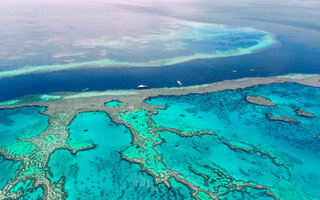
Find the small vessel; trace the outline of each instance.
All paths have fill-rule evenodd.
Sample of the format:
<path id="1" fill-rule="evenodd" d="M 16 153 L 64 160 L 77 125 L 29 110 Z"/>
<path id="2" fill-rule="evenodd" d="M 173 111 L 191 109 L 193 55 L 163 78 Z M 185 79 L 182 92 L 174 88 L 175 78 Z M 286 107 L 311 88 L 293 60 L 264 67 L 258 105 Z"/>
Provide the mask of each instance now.
<path id="1" fill-rule="evenodd" d="M 82 90 L 82 92 L 90 90 L 88 89 L 90 88 L 86 88 Z"/>
<path id="2" fill-rule="evenodd" d="M 180 87 L 184 85 L 179 81 L 177 81 L 178 86 L 180 86 Z"/>
<path id="3" fill-rule="evenodd" d="M 235 73 L 238 71 L 236 70 L 231 71 L 234 73 Z"/>
<path id="4" fill-rule="evenodd" d="M 250 69 L 251 72 L 256 71 L 254 69 Z"/>
<path id="5" fill-rule="evenodd" d="M 139 84 L 138 89 L 147 89 L 149 87 L 146 85 L 140 85 Z"/>

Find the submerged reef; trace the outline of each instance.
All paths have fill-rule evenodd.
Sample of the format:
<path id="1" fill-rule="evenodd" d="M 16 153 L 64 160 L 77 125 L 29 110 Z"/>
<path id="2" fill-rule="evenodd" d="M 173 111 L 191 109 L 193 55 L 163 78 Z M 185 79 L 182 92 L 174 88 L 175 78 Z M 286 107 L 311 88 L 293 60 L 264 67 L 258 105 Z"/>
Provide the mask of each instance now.
<path id="1" fill-rule="evenodd" d="M 301 123 L 297 120 L 293 118 L 284 116 L 280 117 L 274 116 L 268 114 L 267 116 L 269 120 L 274 121 L 280 121 L 292 123 L 298 124 Z"/>
<path id="2" fill-rule="evenodd" d="M 57 54 L 53 55 L 48 54 L 47 49 L 53 46 L 39 45 L 39 41 L 29 41 L 33 47 L 32 54 L 17 56 L 17 59 L 13 60 L 0 59 L 5 64 L 0 72 L 0 78 L 47 71 L 56 71 L 80 68 L 95 67 L 93 68 L 126 66 L 131 67 L 157 67 L 171 65 L 196 59 L 203 59 L 235 56 L 249 54 L 278 46 L 280 42 L 270 33 L 260 30 L 254 28 L 229 26 L 220 24 L 213 24 L 182 20 L 171 18 L 164 18 L 161 23 L 163 27 L 152 31 L 151 33 L 143 33 L 136 35 L 118 36 L 103 35 L 96 38 L 83 38 L 72 41 L 68 38 L 68 42 L 64 42 L 63 48 L 60 46 L 55 46 Z M 27 58 L 32 57 L 36 50 L 38 60 Z M 51 60 L 51 64 L 43 63 L 43 60 Z M 19 61 L 22 57 L 24 62 Z M 19 66 L 14 68 L 11 66 Z"/>
<path id="3" fill-rule="evenodd" d="M 311 113 L 304 110 L 298 108 L 294 108 L 294 109 L 298 116 L 302 116 L 312 118 L 316 117 L 315 116 L 315 115 Z"/>
<path id="4" fill-rule="evenodd" d="M 38 131 L 23 133 L 9 143 L 0 145 L 0 166 L 7 170 L 5 176 L 0 177 L 0 199 L 38 198 L 47 199 L 74 199 L 82 197 L 88 199 L 137 199 L 142 196 L 151 199 L 259 199 L 263 200 L 274 199 L 294 200 L 307 199 L 320 199 L 318 191 L 320 187 L 319 160 L 320 144 L 313 141 L 320 127 L 319 119 L 296 115 L 291 106 L 309 110 L 316 115 L 320 115 L 320 105 L 318 101 L 320 94 L 320 75 L 292 75 L 286 76 L 263 78 L 249 78 L 191 87 L 141 90 L 115 91 L 53 94 L 44 98 L 40 96 L 30 96 L 4 102 L 0 105 L 0 112 L 7 112 L 3 126 L 9 130 L 23 118 L 19 113 L 26 109 L 32 109 L 40 120 L 37 130 L 32 123 L 24 129 Z M 298 118 L 300 123 L 295 125 L 288 123 L 275 123 L 265 117 L 265 113 Z M 247 95 L 254 97 L 260 96 L 277 102 L 277 106 L 259 106 L 245 101 Z M 307 99 L 301 97 L 311 91 L 315 95 Z"/>
<path id="5" fill-rule="evenodd" d="M 253 104 L 265 106 L 276 106 L 277 104 L 272 102 L 270 99 L 259 96 L 251 96 L 247 95 L 246 97 L 246 101 Z"/>

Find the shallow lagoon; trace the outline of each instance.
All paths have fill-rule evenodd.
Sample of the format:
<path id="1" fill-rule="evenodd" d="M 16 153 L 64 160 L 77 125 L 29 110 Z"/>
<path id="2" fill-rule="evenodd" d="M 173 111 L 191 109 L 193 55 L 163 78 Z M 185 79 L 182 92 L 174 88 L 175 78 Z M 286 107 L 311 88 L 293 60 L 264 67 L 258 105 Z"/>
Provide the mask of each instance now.
<path id="1" fill-rule="evenodd" d="M 320 105 L 318 100 L 320 96 L 320 89 L 289 83 L 254 86 L 245 90 L 225 91 L 201 95 L 193 94 L 185 96 L 168 96 L 152 98 L 146 101 L 152 104 L 166 106 L 166 110 L 159 110 L 159 114 L 152 116 L 157 125 L 183 130 L 187 126 L 195 129 L 207 129 L 215 131 L 222 139 L 234 145 L 251 149 L 257 148 L 275 157 L 280 166 L 275 165 L 269 157 L 258 155 L 251 155 L 242 151 L 233 151 L 228 147 L 217 140 L 217 136 L 207 136 L 187 138 L 182 138 L 165 133 L 161 133 L 167 142 L 158 147 L 169 167 L 184 168 L 185 166 L 181 164 L 189 161 L 191 167 L 200 162 L 199 165 L 210 164 L 214 166 L 237 179 L 249 180 L 270 186 L 281 199 L 300 199 L 309 198 L 316 199 L 320 198 L 317 192 L 320 188 L 319 182 L 320 178 L 318 171 L 320 164 L 319 156 L 320 148 L 320 142 L 315 138 L 320 127 Z M 268 107 L 251 104 L 245 101 L 246 94 L 253 95 L 258 95 L 269 98 L 278 105 L 274 107 Z M 297 125 L 289 123 L 268 120 L 266 114 L 292 117 L 302 122 Z M 300 108 L 317 115 L 313 119 L 297 116 L 292 107 Z M 180 159 L 172 159 L 173 155 Z M 189 168 L 185 171 L 190 173 Z"/>
<path id="2" fill-rule="evenodd" d="M 0 134 L 1 138 L 0 142 L 0 146 L 7 146 L 15 142 L 19 138 L 26 138 L 34 136 L 38 134 L 48 127 L 49 123 L 48 122 L 49 116 L 40 113 L 40 111 L 44 111 L 46 108 L 36 107 L 21 107 L 23 108 L 9 109 L 4 109 L 0 110 Z"/>
<path id="3" fill-rule="evenodd" d="M 222 143 L 216 140 L 215 136 L 206 135 L 204 136 L 182 137 L 170 132 L 163 132 L 159 134 L 165 139 L 165 143 L 155 148 L 163 155 L 163 160 L 168 168 L 174 170 L 178 171 L 187 177 L 186 179 L 197 186 L 214 191 L 216 186 L 220 186 L 219 193 L 223 193 L 227 190 L 225 184 L 228 180 L 219 175 L 212 170 L 208 170 L 205 166 L 207 165 L 220 170 L 227 175 L 231 175 L 235 179 L 240 179 L 244 181 L 253 181 L 257 183 L 269 186 L 272 186 L 276 180 L 276 175 L 281 171 L 274 167 L 270 159 L 266 158 L 260 158 L 254 155 L 248 155 L 247 153 L 234 151 Z M 240 198 L 245 199 L 261 199 L 268 200 L 274 199 L 267 195 L 264 190 L 249 189 L 247 188 L 242 192 L 234 191 L 227 195 L 221 197 L 221 199 L 236 199 Z M 210 178 L 207 181 L 204 177 L 206 176 Z M 243 173 L 247 175 L 244 179 Z M 201 177 L 198 173 L 202 173 Z"/>
<path id="4" fill-rule="evenodd" d="M 141 143 L 132 145 L 132 138 L 129 130 L 122 125 L 116 125 L 105 112 L 92 111 L 78 114 L 67 128 L 70 135 L 65 141 L 73 148 L 96 145 L 94 148 L 82 150 L 73 155 L 69 150 L 60 148 L 52 153 L 48 163 L 49 169 L 52 174 L 45 172 L 51 181 L 55 182 L 64 177 L 65 181 L 64 189 L 68 194 L 68 199 L 85 198 L 89 199 L 120 198 L 137 199 L 141 196 L 151 199 L 157 198 L 191 199 L 190 189 L 171 178 L 170 182 L 173 187 L 170 191 L 162 184 L 155 186 L 153 177 L 142 171 L 140 164 L 134 164 L 127 161 L 138 162 L 143 157 L 143 166 L 155 173 L 159 169 L 165 173 L 170 170 L 179 171 L 184 180 L 203 189 L 213 191 L 219 186 L 219 194 L 226 192 L 230 182 L 240 186 L 247 181 L 251 186 L 257 184 L 269 187 L 275 195 L 284 200 L 307 199 L 318 199 L 319 180 L 320 174 L 318 173 L 320 144 L 317 138 L 319 127 L 320 106 L 318 101 L 320 94 L 320 89 L 291 83 L 252 86 L 246 89 L 228 90 L 204 94 L 193 94 L 178 96 L 161 96 L 145 99 L 146 103 L 166 107 L 150 117 L 155 122 L 149 121 L 147 107 L 136 108 L 129 105 L 126 111 L 128 102 L 117 108 L 119 101 L 107 101 L 106 106 L 114 106 L 113 110 L 119 109 L 115 121 L 119 119 L 135 130 L 134 135 L 146 139 L 145 144 Z M 266 194 L 267 189 L 246 188 L 242 191 L 235 191 L 233 187 L 231 192 L 226 195 L 221 196 L 221 199 L 272 199 Z M 269 98 L 278 105 L 273 107 L 260 106 L 249 103 L 245 100 L 246 95 L 258 95 Z M 293 117 L 301 122 L 297 124 L 278 121 L 270 121 L 265 115 Z M 317 117 L 311 118 L 299 116 L 293 109 L 297 107 L 312 113 Z M 12 189 L 20 191 L 19 187 L 25 188 L 29 196 L 30 180 L 24 183 L 20 182 Z M 196 131 L 211 131 L 215 131 L 217 135 L 190 136 Z M 161 127 L 173 128 L 179 130 L 181 134 L 188 137 L 179 136 L 171 129 L 160 132 Z M 12 151 L 12 146 L 27 143 L 19 142 L 9 146 Z M 152 149 L 153 142 L 158 142 L 154 148 L 158 153 Z M 199 197 L 207 195 L 203 192 L 196 195 Z M 2 163 L 8 169 L 9 161 Z M 39 196 L 42 192 L 37 190 L 34 195 Z M 158 131 L 160 137 L 150 130 Z M 120 151 L 125 158 L 121 160 Z M 40 114 L 36 108 L 33 112 Z M 157 162 L 160 157 L 163 163 Z M 31 148 L 27 154 L 35 150 Z M 102 101 L 100 107 L 106 103 Z M 161 138 L 165 141 L 161 145 Z M 146 150 L 142 150 L 143 145 Z"/>
<path id="5" fill-rule="evenodd" d="M 20 163 L 18 162 L 11 161 L 6 159 L 2 156 L 0 155 L 0 189 L 2 189 L 11 178 L 11 181 L 14 177 L 16 173 L 16 171 Z"/>
<path id="6" fill-rule="evenodd" d="M 128 130 L 123 126 L 119 126 L 113 123 L 105 113 L 93 112 L 79 114 L 69 126 L 72 143 L 90 141 L 96 145 L 95 148 L 79 152 L 73 156 L 69 151 L 61 149 L 56 151 L 51 155 L 49 165 L 53 174 L 52 181 L 58 181 L 62 176 L 66 177 L 65 189 L 68 194 L 68 199 L 103 199 L 108 198 L 115 199 L 119 198 L 126 199 L 140 199 L 141 197 L 153 199 L 161 199 L 164 197 L 179 199 L 191 199 L 191 195 L 188 189 L 183 185 L 173 181 L 174 190 L 168 190 L 164 185 L 154 186 L 153 178 L 142 171 L 139 165 L 130 163 L 121 159 L 120 152 L 130 145 L 131 139 L 131 135 Z"/>
<path id="7" fill-rule="evenodd" d="M 117 100 L 113 100 L 108 102 L 107 103 L 106 101 L 105 106 L 110 107 L 120 107 L 123 103 Z"/>
<path id="8" fill-rule="evenodd" d="M 0 143 L 0 147 L 4 149 L 13 156 L 16 157 L 27 155 L 34 150 L 35 150 L 35 146 L 27 142 L 19 142 L 18 139 L 29 138 L 37 135 L 47 128 L 49 124 L 48 122 L 49 116 L 40 113 L 40 111 L 44 111 L 46 109 L 42 107 L 20 107 L 22 108 L 8 109 L 4 109 L 0 110 L 0 134 L 1 138 Z M 5 159 L 0 155 L 0 169 L 1 167 L 0 176 L 0 188 L 2 189 L 9 180 L 13 180 L 16 174 L 18 167 L 21 162 L 17 162 Z M 27 193 L 34 197 L 39 196 L 37 192 Z"/>

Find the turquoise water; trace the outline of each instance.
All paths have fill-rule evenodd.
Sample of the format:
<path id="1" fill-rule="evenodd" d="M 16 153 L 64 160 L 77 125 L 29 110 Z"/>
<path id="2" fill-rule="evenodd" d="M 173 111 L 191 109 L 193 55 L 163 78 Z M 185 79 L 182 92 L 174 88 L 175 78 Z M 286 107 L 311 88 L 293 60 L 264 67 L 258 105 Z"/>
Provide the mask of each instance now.
<path id="1" fill-rule="evenodd" d="M 160 134 L 167 141 L 162 145 L 157 147 L 164 157 L 164 161 L 168 166 L 185 173 L 200 184 L 202 180 L 190 171 L 189 166 L 201 170 L 205 164 L 220 170 L 234 178 L 246 181 L 250 180 L 270 187 L 281 199 L 320 199 L 319 191 L 320 187 L 320 174 L 319 170 L 320 164 L 320 141 L 314 138 L 319 134 L 320 126 L 320 88 L 314 88 L 291 83 L 254 86 L 248 89 L 232 91 L 231 90 L 201 95 L 195 94 L 184 96 L 166 96 L 158 97 L 147 100 L 148 103 L 167 106 L 167 110 L 159 110 L 159 114 L 152 116 L 155 123 L 162 126 L 180 129 L 187 127 L 213 130 L 220 136 L 220 140 L 215 136 L 208 136 L 183 138 L 167 132 Z M 222 144 L 223 140 L 235 145 L 251 149 L 255 147 L 276 157 L 276 161 L 282 165 L 276 166 L 271 159 L 258 153 L 231 150 L 228 146 Z M 268 107 L 251 104 L 245 101 L 246 94 L 253 95 L 258 95 L 269 98 L 279 106 L 273 107 Z M 271 121 L 266 118 L 266 114 L 292 117 L 300 121 L 299 125 L 278 121 Z M 317 115 L 313 119 L 297 116 L 292 107 L 300 108 Z"/>
<path id="2" fill-rule="evenodd" d="M 4 109 L 0 110 L 0 134 L 1 138 L 0 143 L 0 147 L 2 148 L 13 157 L 19 157 L 23 155 L 27 156 L 31 151 L 35 150 L 35 146 L 34 146 L 27 142 L 21 142 L 16 139 L 23 138 L 27 138 L 35 136 L 47 128 L 49 116 L 40 113 L 40 111 L 44 111 L 46 109 L 43 107 L 20 107 L 22 108 L 8 109 Z M 11 161 L 6 159 L 0 155 L 0 190 L 4 187 L 9 180 L 13 180 L 17 173 L 20 162 Z M 35 190 L 31 190 L 31 185 L 27 186 L 21 186 L 22 188 L 26 187 L 26 192 L 27 196 L 23 199 L 37 199 L 41 192 L 39 192 L 40 189 Z M 17 190 L 21 187 L 17 185 Z"/>
<path id="3" fill-rule="evenodd" d="M 141 171 L 141 167 L 137 164 L 132 164 L 121 159 L 120 151 L 125 149 L 130 145 L 131 137 L 130 131 L 123 126 L 115 125 L 105 113 L 99 112 L 80 113 L 69 126 L 71 139 L 83 142 L 92 142 L 97 146 L 93 149 L 78 152 L 76 155 L 72 155 L 69 151 L 61 149 L 56 151 L 51 155 L 49 165 L 53 174 L 52 181 L 58 181 L 62 176 L 66 176 L 65 190 L 68 194 L 68 199 L 139 199 L 142 197 L 145 199 L 152 199 L 165 197 L 177 199 L 191 199 L 190 191 L 185 186 L 177 182 L 173 182 L 175 190 L 167 190 L 164 185 L 154 186 L 152 177 Z"/>
<path id="4" fill-rule="evenodd" d="M 272 186 L 277 178 L 277 174 L 281 173 L 285 173 L 285 168 L 284 170 L 276 168 L 269 158 L 262 157 L 248 154 L 244 152 L 237 152 L 232 150 L 227 146 L 217 140 L 213 136 L 207 135 L 203 136 L 181 137 L 170 132 L 163 132 L 159 134 L 164 138 L 166 142 L 156 148 L 163 156 L 163 160 L 167 167 L 172 170 L 178 171 L 187 177 L 186 179 L 197 186 L 214 191 L 216 186 L 221 186 L 220 190 L 222 194 L 227 188 L 224 184 L 231 181 L 226 179 L 214 172 L 206 169 L 205 164 L 220 170 L 225 174 L 230 175 L 236 179 L 240 179 L 244 181 L 254 181 L 265 185 Z M 248 194 L 241 192 L 235 192 L 225 197 L 220 197 L 224 199 L 228 197 L 244 197 L 244 199 L 274 199 L 266 195 L 264 191 L 253 190 Z M 194 171 L 202 173 L 213 178 L 208 181 L 209 183 L 207 187 L 205 184 L 205 179 L 202 177 L 194 173 Z M 214 184 L 211 180 L 215 180 Z M 236 160 L 237 165 L 234 164 Z"/>
<path id="5" fill-rule="evenodd" d="M 124 103 L 122 102 L 117 100 L 113 100 L 108 102 L 107 103 L 106 101 L 105 106 L 110 107 L 119 107 Z"/>
<path id="6" fill-rule="evenodd" d="M 0 155 L 0 189 L 2 189 L 11 178 L 12 181 L 13 177 L 14 179 L 15 173 L 20 163 L 18 162 L 11 161 L 6 159 L 2 156 Z"/>
<path id="7" fill-rule="evenodd" d="M 43 189 L 40 187 L 37 188 L 32 190 L 28 190 L 24 193 L 27 194 L 19 199 L 20 200 L 40 200 L 43 195 Z"/>
<path id="8" fill-rule="evenodd" d="M 15 142 L 19 138 L 25 138 L 34 136 L 38 134 L 49 126 L 48 122 L 49 116 L 39 113 L 39 111 L 44 111 L 45 108 L 37 107 L 20 107 L 22 108 L 8 109 L 4 109 L 0 110 L 0 135 L 1 139 L 0 142 L 0 146 L 7 146 Z"/>
<path id="9" fill-rule="evenodd" d="M 33 189 L 32 190 L 32 186 L 34 182 L 33 180 L 28 179 L 24 181 L 21 181 L 15 186 L 11 190 L 11 192 L 14 191 L 18 193 L 22 192 L 22 191 L 24 192 L 24 196 L 19 198 L 19 200 L 30 200 L 28 199 L 36 200 L 40 200 L 43 195 L 43 189 L 40 187 Z"/>
<path id="10" fill-rule="evenodd" d="M 159 126 L 176 129 L 190 137 L 182 137 L 170 131 L 157 132 L 165 142 L 154 147 L 163 157 L 163 162 L 168 169 L 180 172 L 182 178 L 205 190 L 217 191 L 221 199 L 250 199 L 268 200 L 273 198 L 267 195 L 267 189 L 246 188 L 241 191 L 232 190 L 227 194 L 222 196 L 228 189 L 229 184 L 243 185 L 246 181 L 252 185 L 259 184 L 270 188 L 276 196 L 283 200 L 320 199 L 320 171 L 320 141 L 316 139 L 320 129 L 320 89 L 292 83 L 253 86 L 247 89 L 229 90 L 199 95 L 193 94 L 182 96 L 161 96 L 148 99 L 145 102 L 155 105 L 166 106 L 165 110 L 159 109 L 159 113 L 152 116 L 154 123 L 148 124 L 147 111 L 142 109 L 135 111 L 120 114 L 119 118 L 132 125 L 142 138 L 160 138 L 150 134 L 151 126 Z M 146 151 L 140 152 L 131 144 L 132 138 L 129 130 L 125 126 L 114 124 L 105 112 L 86 112 L 78 114 L 68 127 L 70 135 L 67 141 L 71 147 L 76 148 L 87 146 L 94 146 L 94 148 L 80 151 L 74 154 L 65 149 L 58 149 L 51 156 L 48 165 L 53 175 L 47 175 L 53 183 L 65 178 L 64 188 L 68 195 L 68 199 L 192 199 L 190 191 L 187 187 L 171 178 L 172 189 L 166 188 L 163 184 L 154 185 L 153 177 L 142 171 L 140 165 L 121 159 L 120 152 L 135 153 L 134 157 L 144 156 L 155 159 L 156 154 L 152 155 L 151 140 L 146 141 Z M 2 119 L 1 126 L 14 135 L 7 140 L 12 149 L 19 149 L 18 154 L 32 152 L 34 148 L 26 149 L 28 145 L 23 142 L 14 143 L 17 138 L 30 137 L 45 129 L 48 124 L 48 117 L 38 112 L 44 108 L 34 107 L 26 107 L 19 109 L 10 109 L 0 110 Z M 0 187 L 4 186 L 6 182 L 14 177 L 19 163 L 0 158 Z M 26 190 L 26 195 L 22 199 L 37 199 L 44 194 L 41 188 L 31 190 L 32 181 L 28 179 L 14 187 L 12 191 Z M 259 95 L 270 99 L 279 105 L 273 107 L 261 106 L 249 103 L 245 99 L 246 95 Z M 269 114 L 280 117 L 285 116 L 297 119 L 301 122 L 297 124 L 278 121 L 271 121 L 265 116 Z M 214 130 L 218 135 L 190 136 L 193 130 Z M 294 112 L 296 107 L 315 114 L 316 118 L 310 118 L 299 116 Z M 156 166 L 150 159 L 143 162 L 148 169 Z M 206 200 L 206 194 L 199 192 L 198 197 Z M 118 102 L 112 101 L 110 106 L 118 106 Z M 244 149 L 232 149 L 228 144 Z"/>

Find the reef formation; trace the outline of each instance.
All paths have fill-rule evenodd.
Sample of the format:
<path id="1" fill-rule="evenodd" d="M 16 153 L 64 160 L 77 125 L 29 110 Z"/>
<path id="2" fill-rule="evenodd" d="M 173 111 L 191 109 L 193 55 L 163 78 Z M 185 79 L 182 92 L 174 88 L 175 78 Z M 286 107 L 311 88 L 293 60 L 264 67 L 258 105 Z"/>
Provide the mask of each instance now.
<path id="1" fill-rule="evenodd" d="M 164 27 L 159 30 L 155 29 L 150 33 L 145 33 L 137 35 L 128 35 L 119 37 L 106 34 L 96 38 L 82 38 L 73 41 L 68 38 L 68 42 L 63 41 L 63 47 L 54 45 L 56 55 L 52 55 L 47 53 L 46 49 L 54 47 L 43 45 L 48 42 L 39 43 L 31 38 L 28 45 L 34 46 L 32 52 L 27 52 L 21 55 L 16 55 L 17 59 L 9 59 L 4 55 L 0 60 L 5 64 L 0 71 L 0 78 L 15 76 L 25 74 L 83 68 L 122 67 L 157 67 L 171 65 L 196 59 L 204 59 L 224 57 L 244 55 L 253 53 L 271 48 L 277 47 L 281 44 L 272 33 L 248 27 L 238 27 L 219 24 L 213 24 L 182 20 L 171 18 L 163 18 L 161 23 Z M 34 55 L 36 51 L 38 59 L 31 59 Z M 45 60 L 50 60 L 50 64 L 43 62 Z M 49 38 L 48 40 L 57 40 L 57 38 Z M 12 52 L 19 52 L 16 49 Z"/>
<path id="2" fill-rule="evenodd" d="M 88 139 L 92 132 L 90 128 L 73 125 L 80 116 L 85 120 L 85 113 L 92 115 L 92 123 L 100 120 L 103 125 L 103 117 L 99 118 L 96 113 L 105 113 L 111 119 L 105 123 L 123 125 L 121 131 L 130 130 L 132 142 L 126 146 L 119 146 L 120 150 L 115 156 L 121 156 L 121 162 L 126 162 L 141 166 L 141 170 L 152 177 L 156 188 L 163 185 L 172 190 L 185 187 L 184 191 L 189 191 L 190 198 L 199 199 L 297 199 L 318 198 L 317 194 L 307 191 L 307 195 L 299 189 L 294 190 L 293 183 L 290 178 L 294 172 L 301 168 L 295 168 L 296 163 L 305 161 L 297 161 L 265 144 L 269 144 L 268 138 L 262 144 L 249 140 L 236 142 L 234 133 L 228 131 L 225 127 L 229 126 L 233 129 L 232 121 L 227 121 L 220 127 L 219 120 L 213 123 L 208 122 L 213 119 L 207 108 L 211 105 L 215 109 L 229 107 L 228 101 L 224 100 L 220 94 L 234 94 L 240 103 L 255 110 L 253 119 L 265 116 L 266 110 L 270 115 L 279 114 L 274 112 L 283 112 L 282 107 L 291 107 L 284 104 L 271 95 L 263 94 L 265 99 L 270 98 L 277 105 L 269 106 L 270 102 L 260 98 L 265 102 L 269 102 L 266 108 L 249 103 L 244 100 L 247 92 L 251 92 L 250 96 L 260 96 L 253 90 L 243 91 L 243 89 L 254 86 L 258 87 L 262 84 L 276 89 L 275 83 L 280 85 L 291 83 L 290 87 L 300 87 L 299 84 L 316 88 L 320 87 L 320 75 L 290 75 L 285 76 L 262 78 L 249 78 L 190 87 L 141 90 L 70 93 L 60 93 L 45 95 L 24 97 L 0 103 L 0 112 L 13 109 L 30 108 L 36 109 L 39 115 L 48 117 L 48 124 L 44 123 L 37 133 L 22 136 L 8 144 L 1 144 L 0 153 L 10 164 L 17 163 L 17 169 L 10 174 L 16 174 L 8 180 L 3 180 L 4 185 L 0 192 L 0 199 L 16 199 L 32 194 L 40 196 L 44 199 L 69 199 L 71 191 L 65 190 L 68 183 L 68 174 L 57 177 L 57 172 L 51 162 L 51 156 L 58 151 L 65 150 L 81 158 L 81 152 L 98 150 L 101 141 Z M 221 161 L 228 156 L 234 157 L 239 162 L 239 171 L 232 171 L 227 160 Z M 315 118 L 298 119 L 302 122 L 294 128 L 305 130 L 304 124 L 316 123 L 311 120 L 319 120 Z M 260 165 L 271 171 L 265 171 L 268 178 L 254 170 L 254 165 L 262 169 Z M 312 142 L 317 135 L 311 132 L 296 137 L 305 137 Z M 319 143 L 309 143 L 309 148 L 319 151 Z M 121 197 L 128 194 L 123 190 L 114 195 Z M 84 131 L 72 136 L 74 128 Z M 286 130 L 290 124 L 280 124 L 282 130 Z M 238 114 L 245 118 L 244 111 L 240 110 Z M 221 113 L 220 119 L 227 119 L 225 114 Z M 253 127 L 248 121 L 244 121 L 247 127 Z M 286 142 L 292 142 L 286 136 L 282 135 Z M 109 138 L 106 143 L 118 143 Z M 293 148 L 300 149 L 300 144 L 296 143 Z M 312 179 L 311 183 L 317 188 L 316 181 Z M 271 122 L 270 126 L 276 128 L 277 124 Z M 239 137 L 248 137 L 243 133 L 239 133 Z M 78 166 L 73 168 L 75 175 L 78 170 Z M 197 103 L 192 106 L 189 102 L 194 102 L 195 98 Z M 163 116 L 172 116 L 175 118 L 167 119 Z M 94 187 L 105 187 L 102 185 L 94 185 Z M 7 124 L 13 123 L 7 118 Z M 269 138 L 262 133 L 261 137 Z M 209 120 L 202 124 L 201 120 Z M 253 167 L 246 169 L 245 165 Z M 246 161 L 249 157 L 254 160 Z M 218 156 L 225 153 L 225 157 Z"/>
<path id="3" fill-rule="evenodd" d="M 276 106 L 277 104 L 272 102 L 270 99 L 259 96 L 251 96 L 247 95 L 246 98 L 246 100 L 250 103 L 257 104 L 255 105 L 270 106 Z"/>

